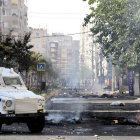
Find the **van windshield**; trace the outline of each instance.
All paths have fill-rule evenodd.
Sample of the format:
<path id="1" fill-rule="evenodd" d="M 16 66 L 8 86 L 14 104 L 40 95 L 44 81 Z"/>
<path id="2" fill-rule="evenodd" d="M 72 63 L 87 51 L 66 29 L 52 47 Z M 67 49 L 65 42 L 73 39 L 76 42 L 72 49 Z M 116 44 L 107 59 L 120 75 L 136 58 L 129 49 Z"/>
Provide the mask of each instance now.
<path id="1" fill-rule="evenodd" d="M 19 78 L 18 77 L 14 78 L 4 77 L 3 78 L 5 85 L 22 85 L 22 84 Z"/>

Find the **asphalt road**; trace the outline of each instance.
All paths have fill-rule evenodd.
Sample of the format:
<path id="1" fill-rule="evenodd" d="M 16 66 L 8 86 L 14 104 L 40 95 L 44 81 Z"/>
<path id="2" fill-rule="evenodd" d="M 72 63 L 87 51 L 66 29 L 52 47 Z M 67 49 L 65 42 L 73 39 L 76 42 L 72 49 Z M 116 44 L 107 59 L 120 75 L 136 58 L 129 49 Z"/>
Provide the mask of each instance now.
<path id="1" fill-rule="evenodd" d="M 45 139 L 52 140 L 59 139 L 78 140 L 92 140 L 96 139 L 109 140 L 140 140 L 140 126 L 138 125 L 117 125 L 105 124 L 105 122 L 103 121 L 94 119 L 94 120 L 87 121 L 83 121 L 79 123 L 74 124 L 70 123 L 49 124 L 48 125 L 47 123 L 45 127 L 42 132 L 43 133 L 37 134 L 31 134 L 28 129 L 26 125 L 27 124 L 15 124 L 8 126 L 3 124 L 2 131 L 0 134 L 0 140 L 47 140 Z"/>
<path id="2" fill-rule="evenodd" d="M 73 107 L 76 105 L 74 104 L 71 108 L 71 106 L 74 102 L 74 101 L 70 104 L 71 99 L 63 102 L 61 98 L 57 100 L 56 99 L 51 101 L 51 100 L 46 103 L 46 109 L 50 108 L 51 113 L 46 118 L 46 123 L 45 127 L 42 132 L 43 133 L 37 134 L 31 134 L 28 129 L 26 124 L 13 124 L 9 126 L 5 125 L 3 125 L 2 130 L 0 133 L 0 140 L 56 140 L 60 139 L 60 140 L 64 139 L 69 140 L 92 140 L 96 139 L 107 140 L 140 140 L 140 125 L 132 124 L 126 124 L 128 123 L 122 124 L 115 124 L 110 121 L 101 119 L 93 118 L 89 117 L 89 118 L 81 116 L 80 115 L 75 113 L 75 115 L 67 114 L 66 117 L 64 113 L 53 114 L 53 109 L 59 109 L 64 110 L 64 108 L 68 110 L 68 105 L 69 103 L 70 110 L 74 110 L 75 112 L 81 110 L 82 112 L 84 106 L 77 106 L 75 111 Z M 63 107 L 64 103 L 64 102 L 67 103 L 67 107 Z M 60 103 L 63 103 L 62 108 L 61 107 Z M 77 98 L 75 102 L 78 103 L 78 100 Z M 79 102 L 86 102 L 83 100 Z M 93 101 L 89 100 L 91 101 L 89 102 L 95 102 Z M 92 106 L 91 103 L 90 106 Z"/>

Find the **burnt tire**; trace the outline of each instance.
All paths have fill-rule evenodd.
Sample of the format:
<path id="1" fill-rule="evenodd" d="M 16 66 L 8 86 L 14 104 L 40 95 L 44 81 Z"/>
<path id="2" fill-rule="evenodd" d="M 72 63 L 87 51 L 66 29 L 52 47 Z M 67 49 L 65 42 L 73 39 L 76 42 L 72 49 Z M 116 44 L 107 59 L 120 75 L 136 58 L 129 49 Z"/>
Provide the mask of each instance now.
<path id="1" fill-rule="evenodd" d="M 45 125 L 45 117 L 43 116 L 39 117 L 29 119 L 29 122 L 28 120 L 27 125 L 31 133 L 40 133 L 43 129 Z"/>

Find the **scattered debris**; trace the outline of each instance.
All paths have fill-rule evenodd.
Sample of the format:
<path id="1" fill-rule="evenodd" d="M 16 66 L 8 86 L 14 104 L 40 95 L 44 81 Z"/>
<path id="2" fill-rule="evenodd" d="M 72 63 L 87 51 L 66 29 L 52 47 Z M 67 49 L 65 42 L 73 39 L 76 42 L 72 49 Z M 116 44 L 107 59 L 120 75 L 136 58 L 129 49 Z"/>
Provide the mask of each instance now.
<path id="1" fill-rule="evenodd" d="M 111 123 L 113 125 L 118 124 L 120 122 L 117 120 L 112 120 Z"/>
<path id="2" fill-rule="evenodd" d="M 123 122 L 123 124 L 127 125 L 126 124 L 130 125 L 135 124 L 133 125 L 138 125 L 140 123 L 135 119 L 124 119 Z"/>
<path id="3" fill-rule="evenodd" d="M 136 118 L 138 123 L 140 123 L 140 115 L 137 115 Z"/>
<path id="4" fill-rule="evenodd" d="M 104 98 L 112 98 L 115 97 L 111 94 L 103 94 L 99 97 Z"/>
<path id="5" fill-rule="evenodd" d="M 125 103 L 123 103 L 119 101 L 114 101 L 116 102 L 113 102 L 109 105 L 114 106 L 125 106 Z"/>
<path id="6" fill-rule="evenodd" d="M 68 122 L 72 124 L 79 123 L 81 122 L 81 118 L 77 117 L 73 117 L 75 118 L 71 118 L 67 120 Z"/>
<path id="7" fill-rule="evenodd" d="M 71 124 L 75 124 L 76 123 L 75 120 L 71 119 L 66 120 Z"/>
<path id="8" fill-rule="evenodd" d="M 65 137 L 59 136 L 58 135 L 58 139 L 65 139 Z"/>
<path id="9" fill-rule="evenodd" d="M 99 138 L 99 136 L 98 135 L 94 135 L 94 138 L 95 136 L 98 140 Z"/>

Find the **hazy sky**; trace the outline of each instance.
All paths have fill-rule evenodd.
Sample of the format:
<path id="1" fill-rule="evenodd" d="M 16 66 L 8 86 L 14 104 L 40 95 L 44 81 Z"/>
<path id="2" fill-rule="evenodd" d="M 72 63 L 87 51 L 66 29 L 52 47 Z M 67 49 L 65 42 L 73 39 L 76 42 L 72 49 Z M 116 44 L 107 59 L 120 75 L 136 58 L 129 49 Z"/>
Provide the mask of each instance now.
<path id="1" fill-rule="evenodd" d="M 89 9 L 87 2 L 83 2 L 82 0 L 28 0 L 28 23 L 30 27 L 41 28 L 41 27 L 46 28 L 47 28 L 49 33 L 57 32 L 66 34 L 75 33 L 79 33 L 80 31 L 80 25 L 82 24 L 83 20 L 83 19 L 87 13 L 88 13 Z M 76 37 L 75 35 L 76 39 L 78 36 Z"/>

